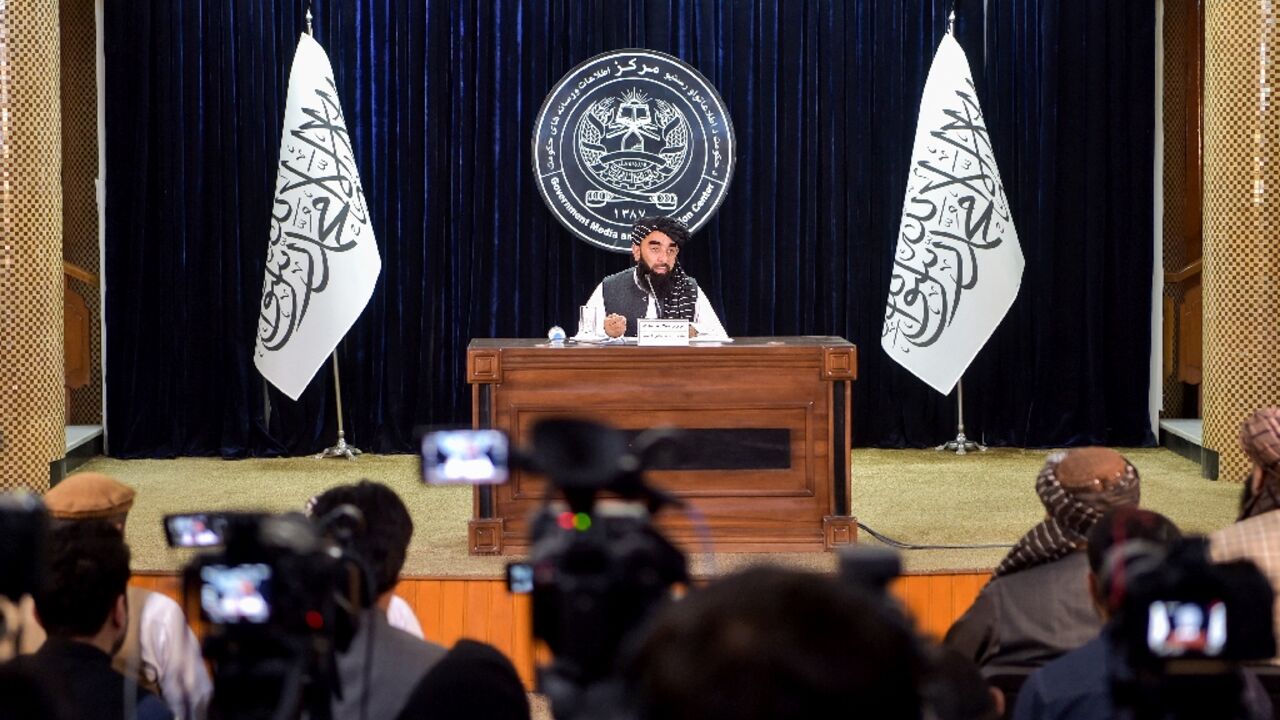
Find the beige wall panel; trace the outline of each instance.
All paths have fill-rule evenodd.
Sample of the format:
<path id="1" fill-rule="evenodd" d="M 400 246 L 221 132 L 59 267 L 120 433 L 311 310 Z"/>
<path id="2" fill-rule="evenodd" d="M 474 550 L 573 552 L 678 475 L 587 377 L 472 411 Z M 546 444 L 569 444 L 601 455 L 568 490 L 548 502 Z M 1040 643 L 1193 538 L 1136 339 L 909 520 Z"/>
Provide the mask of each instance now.
<path id="1" fill-rule="evenodd" d="M 63 344 L 61 262 L 62 239 L 61 140 L 59 109 L 59 64 L 58 3 L 54 0 L 27 0 L 23 2 L 0 2 L 0 443 L 0 489 L 26 487 L 39 490 L 48 486 L 49 464 L 64 455 Z"/>
<path id="2" fill-rule="evenodd" d="M 1248 467 L 1239 446 L 1238 427 L 1246 414 L 1259 406 L 1280 404 L 1280 201 L 1280 117 L 1274 107 L 1274 51 L 1280 7 L 1269 0 L 1206 0 L 1205 12 L 1204 167 L 1204 446 L 1220 453 L 1219 478 L 1238 482 Z"/>

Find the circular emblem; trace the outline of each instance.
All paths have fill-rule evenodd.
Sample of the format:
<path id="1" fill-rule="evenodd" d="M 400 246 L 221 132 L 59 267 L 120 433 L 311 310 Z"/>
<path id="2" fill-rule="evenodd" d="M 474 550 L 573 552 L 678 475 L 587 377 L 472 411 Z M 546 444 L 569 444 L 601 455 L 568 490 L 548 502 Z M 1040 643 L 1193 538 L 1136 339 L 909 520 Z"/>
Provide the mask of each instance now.
<path id="1" fill-rule="evenodd" d="M 677 58 L 651 50 L 627 49 L 601 54 L 581 64 L 560 79 L 544 101 L 536 119 L 533 136 L 533 169 L 538 188 L 549 210 L 566 228 L 593 245 L 621 252 L 629 251 L 631 223 L 644 216 L 665 215 L 677 218 L 695 232 L 713 216 L 726 195 L 735 162 L 734 130 L 723 101 L 705 77 Z"/>

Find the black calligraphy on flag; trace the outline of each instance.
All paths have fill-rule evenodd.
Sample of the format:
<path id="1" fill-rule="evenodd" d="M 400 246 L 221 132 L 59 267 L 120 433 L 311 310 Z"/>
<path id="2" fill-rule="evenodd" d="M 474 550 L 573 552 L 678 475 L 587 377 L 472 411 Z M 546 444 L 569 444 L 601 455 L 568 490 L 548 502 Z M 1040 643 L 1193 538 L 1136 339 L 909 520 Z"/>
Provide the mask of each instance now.
<path id="1" fill-rule="evenodd" d="M 949 391 L 1008 309 L 1020 283 L 1023 261 L 1007 198 L 995 160 L 989 135 L 963 52 L 949 35 L 943 41 L 931 69 L 922 101 L 882 331 L 882 345 L 890 355 L 944 393 Z"/>
<path id="2" fill-rule="evenodd" d="M 327 56 L 311 36 L 301 36 L 291 72 L 281 141 L 254 360 L 263 376 L 296 400 L 327 356 L 331 353 L 366 306 L 380 272 L 381 263 L 355 161 L 352 145 Z"/>
<path id="3" fill-rule="evenodd" d="M 329 281 L 331 256 L 354 249 L 368 223 L 367 209 L 354 166 L 352 149 L 332 80 L 327 78 L 328 89 L 315 89 L 314 104 L 301 109 L 308 120 L 292 131 L 284 141 L 272 218 L 271 241 L 262 298 L 260 332 L 263 351 L 275 351 L 287 344 L 306 317 L 312 295 L 325 291 Z"/>

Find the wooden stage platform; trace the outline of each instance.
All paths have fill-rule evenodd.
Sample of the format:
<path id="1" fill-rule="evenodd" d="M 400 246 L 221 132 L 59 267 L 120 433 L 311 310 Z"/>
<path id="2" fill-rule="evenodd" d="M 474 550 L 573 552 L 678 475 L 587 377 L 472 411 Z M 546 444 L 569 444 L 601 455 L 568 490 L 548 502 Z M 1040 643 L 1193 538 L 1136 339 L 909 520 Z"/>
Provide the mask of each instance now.
<path id="1" fill-rule="evenodd" d="M 534 689 L 535 665 L 542 656 L 532 639 L 529 597 L 509 594 L 503 580 L 407 578 L 401 581 L 396 592 L 411 605 L 428 639 L 448 647 L 461 638 L 471 638 L 492 644 L 511 658 L 528 689 Z M 903 602 L 921 630 L 929 635 L 940 638 L 955 618 L 966 610 L 991 573 L 905 575 L 893 583 L 892 592 Z M 139 573 L 130 580 L 133 584 L 165 593 L 180 601 L 181 581 L 177 573 Z"/>

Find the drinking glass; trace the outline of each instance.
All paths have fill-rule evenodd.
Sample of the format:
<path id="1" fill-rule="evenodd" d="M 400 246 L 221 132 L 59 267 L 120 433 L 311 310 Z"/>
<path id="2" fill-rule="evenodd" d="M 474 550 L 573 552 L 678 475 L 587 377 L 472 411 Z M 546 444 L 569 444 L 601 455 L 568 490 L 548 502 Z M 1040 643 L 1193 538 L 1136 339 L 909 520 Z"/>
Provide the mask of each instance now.
<path id="1" fill-rule="evenodd" d="M 588 305 L 580 306 L 579 325 L 579 336 L 590 337 L 595 336 L 596 330 L 596 319 L 597 315 L 596 308 Z"/>

